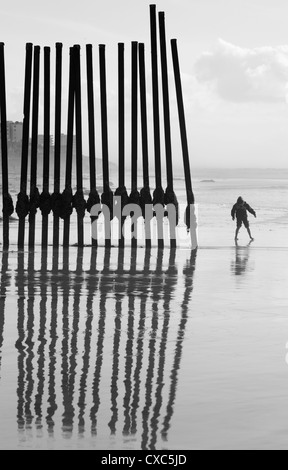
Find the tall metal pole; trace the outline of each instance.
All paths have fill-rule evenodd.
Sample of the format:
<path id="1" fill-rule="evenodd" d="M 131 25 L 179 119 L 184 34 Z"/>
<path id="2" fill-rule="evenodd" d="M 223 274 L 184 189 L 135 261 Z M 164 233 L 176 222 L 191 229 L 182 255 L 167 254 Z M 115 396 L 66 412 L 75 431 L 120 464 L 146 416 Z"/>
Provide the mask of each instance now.
<path id="1" fill-rule="evenodd" d="M 192 188 L 192 184 L 190 168 L 188 145 L 186 126 L 183 97 L 180 71 L 178 54 L 177 43 L 177 39 L 172 39 L 171 44 L 175 83 L 177 99 L 178 110 L 180 130 L 182 147 L 183 161 L 185 177 L 186 191 L 187 199 L 186 220 L 186 224 L 189 231 L 190 228 L 190 205 L 194 205 L 195 200 Z"/>
<path id="2" fill-rule="evenodd" d="M 102 153 L 103 175 L 103 192 L 101 198 L 101 202 L 107 206 L 110 211 L 110 220 L 112 220 L 113 214 L 113 194 L 110 188 L 109 173 L 109 163 L 108 140 L 108 130 L 107 107 L 106 75 L 106 64 L 105 45 L 101 44 L 99 46 L 99 58 L 100 80 L 100 93 L 101 115 L 101 123 L 102 145 Z M 110 235 L 105 234 L 105 245 L 108 249 L 111 245 L 111 240 Z"/>
<path id="3" fill-rule="evenodd" d="M 69 246 L 70 232 L 70 217 L 72 213 L 73 209 L 72 204 L 72 190 L 71 186 L 72 174 L 73 145 L 74 114 L 74 96 L 75 88 L 74 65 L 74 51 L 73 47 L 70 48 L 69 71 L 69 80 L 68 103 L 67 132 L 66 161 L 65 188 L 62 194 L 63 210 L 62 216 L 64 220 L 63 243 L 64 248 Z"/>
<path id="4" fill-rule="evenodd" d="M 164 126 L 166 158 L 167 176 L 167 180 L 168 188 L 173 189 L 173 179 L 172 156 L 171 133 L 170 124 L 170 115 L 169 96 L 168 79 L 167 62 L 166 43 L 165 20 L 165 12 L 159 12 L 159 30 L 160 42 L 161 62 L 162 82 L 163 104 Z"/>
<path id="5" fill-rule="evenodd" d="M 129 198 L 129 202 L 135 205 L 140 205 L 140 195 L 138 191 L 137 177 L 138 177 L 138 129 L 138 43 L 134 40 L 131 44 L 131 193 Z M 132 228 L 132 238 L 131 242 L 132 248 L 137 247 L 137 219 L 134 214 L 135 223 L 132 223 L 131 230 Z"/>
<path id="6" fill-rule="evenodd" d="M 156 5 L 150 5 L 150 16 L 151 50 L 152 78 L 152 86 L 153 108 L 153 118 L 154 140 L 155 164 L 156 189 L 162 190 L 161 167 L 160 139 L 160 129 L 159 106 L 158 70 L 157 47 L 157 35 L 156 12 Z M 160 190 L 157 194 L 158 197 L 156 203 L 164 203 L 164 191 L 162 195 Z"/>
<path id="7" fill-rule="evenodd" d="M 90 177 L 90 192 L 89 197 L 87 201 L 87 209 L 89 213 L 94 204 L 100 204 L 100 198 L 97 190 L 96 183 L 96 162 L 95 139 L 95 130 L 94 107 L 94 98 L 93 75 L 93 64 L 92 45 L 87 43 L 86 48 L 86 56 L 87 78 L 87 91 L 88 113 L 89 146 L 89 155 Z M 92 238 L 92 246 L 97 247 L 98 244 L 97 239 Z M 91 223 L 95 223 L 95 217 L 91 216 Z"/>
<path id="8" fill-rule="evenodd" d="M 140 192 L 140 203 L 144 219 L 145 227 L 145 240 L 146 248 L 151 248 L 151 234 L 150 221 L 145 216 L 145 207 L 152 204 L 152 199 L 150 191 L 149 172 L 148 136 L 147 115 L 146 81 L 145 60 L 145 46 L 143 43 L 139 43 L 139 71 L 140 93 L 141 122 L 142 144 L 143 177 L 143 187 Z"/>
<path id="9" fill-rule="evenodd" d="M 172 154 L 171 133 L 170 114 L 169 97 L 168 74 L 166 43 L 165 20 L 165 12 L 159 12 L 159 27 L 160 41 L 161 61 L 162 81 L 163 103 L 164 126 L 166 158 L 167 182 L 167 186 L 165 194 L 165 202 L 166 206 L 169 204 L 173 204 L 175 208 L 176 220 L 174 220 L 174 215 L 171 214 L 172 220 L 170 220 L 170 244 L 171 248 L 176 248 L 176 225 L 178 225 L 178 212 L 179 208 L 177 198 L 173 186 L 173 177 Z"/>
<path id="10" fill-rule="evenodd" d="M 33 91 L 32 114 L 32 130 L 31 153 L 31 166 L 30 189 L 30 201 L 29 224 L 29 242 L 28 240 L 29 249 L 33 249 L 35 245 L 35 218 L 37 210 L 39 206 L 39 192 L 37 186 L 37 164 L 38 142 L 38 128 L 39 106 L 39 87 L 40 65 L 40 46 L 34 46 L 34 53 L 33 76 Z"/>
<path id="11" fill-rule="evenodd" d="M 3 213 L 3 249 L 6 250 L 9 248 L 9 216 L 13 213 L 14 209 L 12 199 L 9 193 L 8 178 L 8 157 L 7 134 L 7 122 L 6 99 L 5 69 L 4 50 L 4 43 L 0 43 L 0 109 L 1 131 L 1 141 L 2 163 L 2 183 Z"/>
<path id="12" fill-rule="evenodd" d="M 118 180 L 119 187 L 125 187 L 125 80 L 124 47 L 124 43 L 118 43 L 118 120 L 119 132 L 118 136 L 119 148 L 119 182 Z"/>
<path id="13" fill-rule="evenodd" d="M 132 65 L 131 70 L 131 84 L 132 82 L 131 91 L 131 170 L 132 168 L 131 177 L 131 188 L 132 192 L 137 190 L 137 179 L 138 147 L 138 98 L 137 100 L 138 73 L 137 69 L 138 65 L 137 61 L 138 59 L 138 42 L 133 41 L 131 45 L 131 61 Z"/>
<path id="14" fill-rule="evenodd" d="M 150 22 L 151 44 L 151 53 L 152 75 L 152 86 L 153 108 L 153 118 L 154 138 L 155 168 L 156 188 L 153 194 L 153 205 L 160 204 L 164 207 L 164 191 L 162 187 L 161 168 L 160 132 L 159 102 L 158 73 L 157 44 L 157 34 L 156 11 L 156 5 L 150 5 Z M 158 229 L 158 248 L 164 248 L 164 241 L 162 237 L 162 226 L 161 221 L 157 217 Z M 159 233 L 161 233 L 161 237 L 159 239 Z"/>
<path id="15" fill-rule="evenodd" d="M 27 195 L 27 172 L 28 162 L 29 140 L 30 109 L 31 91 L 32 65 L 33 43 L 27 43 L 26 46 L 25 72 L 24 89 L 23 129 L 22 136 L 21 168 L 20 187 L 20 192 L 18 193 L 16 207 L 16 212 L 19 218 L 18 235 L 18 249 L 24 249 L 25 227 L 25 218 L 29 212 L 29 199 Z"/>
<path id="16" fill-rule="evenodd" d="M 55 77 L 55 119 L 54 142 L 54 192 L 52 201 L 53 213 L 53 247 L 58 249 L 59 245 L 59 208 L 58 206 L 60 202 L 60 182 L 61 160 L 61 110 L 62 88 L 62 55 L 63 43 L 56 43 L 55 47 L 56 49 L 56 61 L 55 66 L 56 70 Z"/>
<path id="17" fill-rule="evenodd" d="M 124 229 L 124 224 L 126 217 L 122 217 L 123 209 L 129 202 L 129 198 L 125 184 L 125 68 L 124 53 L 125 49 L 123 43 L 118 43 L 118 149 L 118 187 L 115 192 L 115 196 L 121 197 L 121 204 L 120 206 L 121 214 L 118 221 L 120 233 L 119 234 L 119 247 L 123 248 L 125 244 L 125 239 L 123 231 Z"/>
<path id="18" fill-rule="evenodd" d="M 42 248 L 46 249 L 48 245 L 48 218 L 51 208 L 51 204 L 49 190 L 50 155 L 50 47 L 44 47 L 44 137 L 43 160 L 43 190 L 40 196 L 40 207 L 42 214 Z"/>
<path id="19" fill-rule="evenodd" d="M 81 100 L 81 72 L 80 49 L 79 45 L 74 45 L 75 53 L 75 90 L 75 112 L 76 134 L 76 170 L 77 190 L 73 200 L 73 204 L 76 209 L 77 215 L 78 243 L 79 248 L 84 246 L 84 220 L 86 205 L 83 193 L 83 182 L 82 153 L 82 123 Z"/>

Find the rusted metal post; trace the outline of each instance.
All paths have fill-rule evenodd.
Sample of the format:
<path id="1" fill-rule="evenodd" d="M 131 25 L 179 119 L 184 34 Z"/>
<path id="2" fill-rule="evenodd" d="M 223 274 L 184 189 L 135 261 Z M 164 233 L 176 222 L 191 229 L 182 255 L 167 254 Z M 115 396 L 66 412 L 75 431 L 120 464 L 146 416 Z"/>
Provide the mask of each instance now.
<path id="1" fill-rule="evenodd" d="M 87 201 L 87 209 L 89 213 L 94 204 L 100 204 L 100 198 L 97 190 L 96 183 L 96 162 L 95 139 L 95 129 L 94 106 L 94 98 L 93 75 L 93 64 L 92 45 L 87 43 L 86 48 L 86 56 L 87 78 L 87 91 L 88 113 L 88 120 L 89 142 L 89 157 L 90 179 L 90 192 L 89 197 Z M 92 236 L 91 242 L 93 247 L 98 247 L 98 241 Z M 91 224 L 96 223 L 96 217 L 91 216 Z"/>
<path id="2" fill-rule="evenodd" d="M 25 218 L 29 212 L 29 199 L 27 195 L 27 172 L 28 162 L 29 140 L 30 111 L 31 89 L 32 67 L 33 43 L 27 43 L 26 46 L 25 71 L 24 90 L 23 128 L 22 135 L 21 169 L 20 186 L 20 192 L 18 193 L 16 207 L 16 212 L 19 218 L 18 233 L 18 247 L 21 251 L 24 247 L 25 231 Z"/>
<path id="3" fill-rule="evenodd" d="M 2 164 L 2 192 L 3 208 L 2 206 L 3 214 L 3 249 L 6 250 L 9 248 L 9 216 L 13 213 L 14 209 L 12 199 L 9 193 L 8 176 L 8 156 L 7 133 L 7 122 L 6 99 L 5 67 L 4 50 L 4 43 L 0 43 L 0 105 L 1 135 L 1 142 Z"/>
<path id="4" fill-rule="evenodd" d="M 35 220 L 37 209 L 39 206 L 39 192 L 37 186 L 37 165 L 38 143 L 38 128 L 39 106 L 39 87 L 40 65 L 40 46 L 35 46 L 34 49 L 33 78 L 33 89 L 32 112 L 32 130 L 31 153 L 31 165 L 30 188 L 30 200 L 29 223 L 29 238 L 28 243 L 29 249 L 34 249 L 35 245 Z"/>

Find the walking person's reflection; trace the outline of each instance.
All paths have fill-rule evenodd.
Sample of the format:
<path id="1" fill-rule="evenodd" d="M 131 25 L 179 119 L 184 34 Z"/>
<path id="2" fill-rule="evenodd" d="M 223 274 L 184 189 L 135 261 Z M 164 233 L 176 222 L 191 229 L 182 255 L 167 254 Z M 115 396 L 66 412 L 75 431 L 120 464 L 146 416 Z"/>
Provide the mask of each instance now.
<path id="1" fill-rule="evenodd" d="M 245 273 L 247 269 L 249 258 L 250 250 L 249 252 L 249 247 L 251 243 L 251 240 L 248 245 L 245 247 L 239 246 L 237 242 L 235 244 L 235 258 L 236 259 L 231 262 L 231 271 L 237 276 L 239 276 Z"/>

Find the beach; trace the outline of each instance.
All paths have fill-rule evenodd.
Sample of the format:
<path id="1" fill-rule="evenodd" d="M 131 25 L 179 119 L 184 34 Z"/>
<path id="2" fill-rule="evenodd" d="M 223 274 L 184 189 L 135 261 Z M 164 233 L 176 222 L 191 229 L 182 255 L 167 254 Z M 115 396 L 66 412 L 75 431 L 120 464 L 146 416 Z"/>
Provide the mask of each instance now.
<path id="1" fill-rule="evenodd" d="M 71 246 L 67 249 L 52 250 L 51 242 L 44 252 L 40 245 L 40 217 L 34 251 L 17 249 L 17 221 L 11 222 L 11 243 L 8 252 L 1 251 L 0 334 L 0 449 L 97 449 L 108 450 L 169 449 L 173 450 L 214 449 L 287 449 L 288 370 L 287 265 L 287 186 L 286 173 L 255 174 L 236 179 L 235 174 L 204 172 L 194 177 L 198 216 L 199 248 L 191 251 L 189 236 L 183 223 L 177 249 L 172 251 L 167 240 L 163 251 L 154 244 L 148 251 L 140 240 L 136 251 L 128 243 L 124 250 L 118 249 L 115 241 L 110 251 L 101 245 L 96 249 L 91 249 L 89 231 L 84 248 L 77 248 L 72 220 Z M 242 228 L 237 246 L 234 241 L 235 222 L 230 219 L 231 206 L 240 194 L 256 209 L 257 218 L 249 217 L 254 240 L 251 244 L 247 232 Z M 179 180 L 179 201 L 184 204 L 184 183 Z"/>

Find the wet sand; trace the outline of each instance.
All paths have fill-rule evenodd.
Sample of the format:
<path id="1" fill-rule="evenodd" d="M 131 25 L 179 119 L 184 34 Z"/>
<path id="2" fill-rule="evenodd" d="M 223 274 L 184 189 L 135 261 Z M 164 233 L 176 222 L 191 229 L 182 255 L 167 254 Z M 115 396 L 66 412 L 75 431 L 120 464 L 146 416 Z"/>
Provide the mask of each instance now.
<path id="1" fill-rule="evenodd" d="M 1 253 L 0 335 L 0 449 L 7 449 L 205 449 L 287 449 L 288 419 L 288 366 L 286 361 L 288 337 L 287 295 L 288 249 L 280 240 L 272 246 L 263 239 L 248 246 L 244 231 L 237 248 L 227 237 L 210 239 L 205 231 L 201 236 L 204 243 L 196 252 L 183 247 L 176 250 L 138 249 L 112 250 L 70 247 L 69 252 L 65 250 L 42 252 L 38 246 L 33 254 L 26 251 L 19 253 L 13 244 L 8 253 Z"/>

